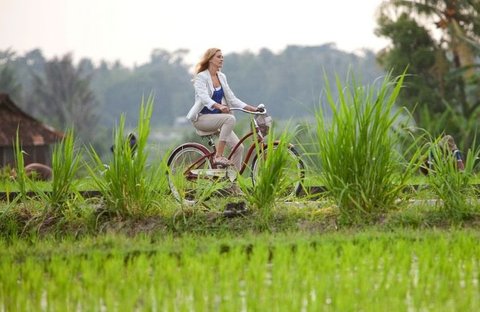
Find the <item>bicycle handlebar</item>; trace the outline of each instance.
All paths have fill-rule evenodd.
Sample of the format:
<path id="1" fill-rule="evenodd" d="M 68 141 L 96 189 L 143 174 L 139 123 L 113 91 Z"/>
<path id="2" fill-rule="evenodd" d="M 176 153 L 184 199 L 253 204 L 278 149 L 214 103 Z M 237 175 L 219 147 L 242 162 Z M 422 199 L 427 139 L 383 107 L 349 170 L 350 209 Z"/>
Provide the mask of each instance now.
<path id="1" fill-rule="evenodd" d="M 240 111 L 251 114 L 258 115 L 263 115 L 267 113 L 267 111 L 265 107 L 264 106 L 262 107 L 258 107 L 264 110 L 262 111 L 254 111 L 254 112 L 246 110 L 242 108 L 230 108 L 231 111 Z"/>

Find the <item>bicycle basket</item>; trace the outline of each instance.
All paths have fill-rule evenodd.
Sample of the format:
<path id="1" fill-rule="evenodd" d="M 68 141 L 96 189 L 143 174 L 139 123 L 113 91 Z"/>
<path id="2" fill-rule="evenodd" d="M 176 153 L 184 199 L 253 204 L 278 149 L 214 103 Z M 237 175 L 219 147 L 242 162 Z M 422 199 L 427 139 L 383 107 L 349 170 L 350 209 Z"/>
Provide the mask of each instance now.
<path id="1" fill-rule="evenodd" d="M 255 118 L 256 122 L 261 133 L 264 136 L 268 135 L 269 129 L 270 128 L 272 124 L 272 117 L 266 114 L 261 114 L 263 115 L 256 115 Z"/>

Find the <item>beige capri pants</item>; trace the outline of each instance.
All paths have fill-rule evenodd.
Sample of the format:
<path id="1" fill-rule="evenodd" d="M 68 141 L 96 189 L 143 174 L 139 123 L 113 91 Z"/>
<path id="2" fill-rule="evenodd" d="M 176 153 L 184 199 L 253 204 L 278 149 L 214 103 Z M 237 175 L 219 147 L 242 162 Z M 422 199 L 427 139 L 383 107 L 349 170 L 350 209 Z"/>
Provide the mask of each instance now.
<path id="1" fill-rule="evenodd" d="M 231 149 L 239 142 L 239 138 L 237 136 L 233 131 L 236 122 L 235 115 L 230 114 L 219 113 L 221 114 L 201 114 L 193 124 L 196 129 L 207 132 L 220 130 L 219 135 L 219 141 L 225 141 L 227 146 Z M 244 147 L 242 143 L 237 149 L 233 155 L 231 159 L 236 169 L 241 170 L 242 162 Z"/>

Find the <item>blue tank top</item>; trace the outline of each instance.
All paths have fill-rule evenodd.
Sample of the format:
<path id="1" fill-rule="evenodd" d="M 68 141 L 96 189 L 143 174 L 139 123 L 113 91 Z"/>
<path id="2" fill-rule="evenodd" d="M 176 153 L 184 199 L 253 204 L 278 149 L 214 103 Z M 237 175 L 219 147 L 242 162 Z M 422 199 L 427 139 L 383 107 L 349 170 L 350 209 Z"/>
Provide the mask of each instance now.
<path id="1" fill-rule="evenodd" d="M 217 103 L 221 103 L 222 99 L 224 95 L 223 88 L 221 87 L 213 91 L 212 97 L 212 101 L 213 100 Z M 202 114 L 216 114 L 221 113 L 221 110 L 217 109 L 210 110 L 210 109 L 205 106 L 204 106 L 202 110 L 199 112 Z"/>

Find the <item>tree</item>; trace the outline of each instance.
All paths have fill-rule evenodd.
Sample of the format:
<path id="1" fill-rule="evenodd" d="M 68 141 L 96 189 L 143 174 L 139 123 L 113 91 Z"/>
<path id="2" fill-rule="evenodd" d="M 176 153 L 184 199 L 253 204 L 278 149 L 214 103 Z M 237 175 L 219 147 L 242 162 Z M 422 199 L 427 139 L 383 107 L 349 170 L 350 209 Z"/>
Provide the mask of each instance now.
<path id="1" fill-rule="evenodd" d="M 176 116 L 185 116 L 193 100 L 193 88 L 191 82 L 191 77 L 188 72 L 188 68 L 183 63 L 184 50 L 179 50 L 173 53 L 160 49 L 156 49 L 152 52 L 150 62 L 141 66 L 137 67 L 130 73 L 123 75 L 117 75 L 123 79 L 116 79 L 110 75 L 110 79 L 111 83 L 104 89 L 106 108 L 114 119 L 118 119 L 121 114 L 125 112 L 127 124 L 134 122 L 138 118 L 139 106 L 143 97 L 148 97 L 151 93 L 154 97 L 155 106 L 153 111 L 152 118 L 157 124 L 172 125 Z M 109 71 L 112 73 L 117 69 L 113 68 Z"/>
<path id="2" fill-rule="evenodd" d="M 379 22 L 381 27 L 378 33 L 392 39 L 392 47 L 383 51 L 379 55 L 379 62 L 387 70 L 393 70 L 394 75 L 399 75 L 407 68 L 410 75 L 407 76 L 400 99 L 401 104 L 413 110 L 418 102 L 424 106 L 428 107 L 430 111 L 435 112 L 444 111 L 444 106 L 441 101 L 441 94 L 449 95 L 442 87 L 444 84 L 443 80 L 445 64 L 441 50 L 437 47 L 425 28 L 421 26 L 406 13 L 402 13 L 398 19 L 394 21 L 384 17 Z M 416 113 L 417 118 L 420 112 L 418 109 Z M 431 92 L 436 89 L 440 92 Z"/>
<path id="3" fill-rule="evenodd" d="M 21 99 L 21 85 L 19 84 L 14 71 L 10 66 L 6 65 L 0 67 L 0 92 L 9 94 L 12 99 L 17 102 Z"/>
<path id="4" fill-rule="evenodd" d="M 14 101 L 18 102 L 21 98 L 21 94 L 22 90 L 21 85 L 18 80 L 16 73 L 13 67 L 10 63 L 15 58 L 15 53 L 8 49 L 5 51 L 0 51 L 0 93 L 7 93 Z"/>
<path id="5" fill-rule="evenodd" d="M 469 129 L 467 134 L 461 129 L 466 124 L 471 124 L 470 119 L 480 117 L 480 60 L 480 2 L 476 0 L 392 0 L 385 2 L 381 8 L 378 22 L 377 35 L 391 38 L 392 44 L 379 54 L 378 59 L 387 70 L 393 70 L 394 74 L 399 74 L 407 68 L 410 75 L 406 80 L 406 89 L 400 96 L 399 100 L 409 108 L 417 107 L 414 114 L 418 123 L 430 130 L 432 129 L 431 121 L 442 115 L 449 114 L 451 118 L 444 118 L 451 121 L 442 130 L 457 133 L 462 132 L 470 137 L 465 141 L 471 141 L 477 129 Z"/>
<path id="6" fill-rule="evenodd" d="M 33 95 L 30 100 L 34 102 L 38 114 L 54 125 L 64 130 L 73 126 L 81 139 L 87 141 L 93 137 L 98 118 L 95 110 L 98 104 L 94 95 L 90 88 L 90 77 L 83 74 L 81 67 L 76 68 L 73 64 L 71 55 L 67 54 L 61 59 L 55 58 L 45 64 L 44 75 L 34 74 L 33 86 L 34 84 Z"/>

